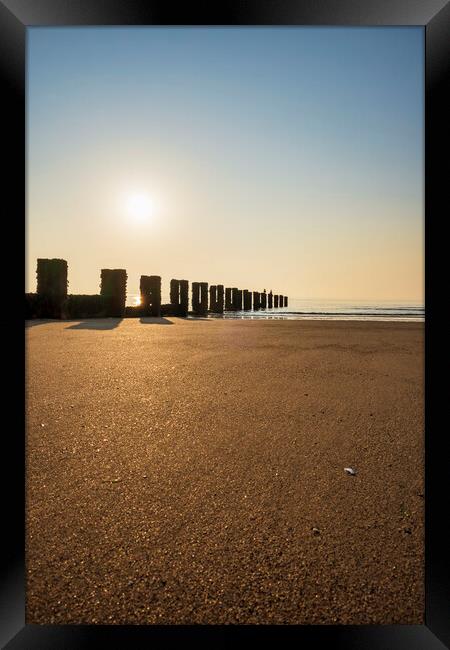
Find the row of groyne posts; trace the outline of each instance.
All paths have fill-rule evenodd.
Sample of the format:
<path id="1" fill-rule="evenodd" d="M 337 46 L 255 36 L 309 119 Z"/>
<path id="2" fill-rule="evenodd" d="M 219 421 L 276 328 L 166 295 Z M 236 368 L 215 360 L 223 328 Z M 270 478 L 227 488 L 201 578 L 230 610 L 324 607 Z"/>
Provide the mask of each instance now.
<path id="1" fill-rule="evenodd" d="M 189 281 L 174 279 L 170 280 L 170 304 L 161 304 L 161 276 L 153 275 L 140 277 L 140 304 L 136 306 L 126 306 L 126 294 L 127 274 L 125 269 L 101 269 L 100 294 L 90 295 L 68 294 L 68 266 L 66 261 L 61 259 L 37 259 L 37 293 L 26 293 L 26 318 L 66 318 L 110 316 L 114 317 L 135 316 L 156 316 L 169 315 L 185 317 L 190 313 L 200 316 L 210 314 L 221 314 L 225 311 L 245 311 L 283 308 L 288 306 L 288 297 L 270 292 L 260 292 L 221 285 L 210 285 L 206 282 L 191 282 L 191 296 L 192 312 L 189 312 Z"/>

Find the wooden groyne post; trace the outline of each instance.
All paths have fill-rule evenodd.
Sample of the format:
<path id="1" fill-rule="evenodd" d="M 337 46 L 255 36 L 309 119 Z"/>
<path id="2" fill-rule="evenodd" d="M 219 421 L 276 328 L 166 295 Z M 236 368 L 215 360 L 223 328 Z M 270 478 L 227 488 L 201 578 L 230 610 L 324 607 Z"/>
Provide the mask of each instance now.
<path id="1" fill-rule="evenodd" d="M 274 308 L 278 308 L 279 304 L 279 297 L 276 293 L 274 296 Z"/>
<path id="2" fill-rule="evenodd" d="M 264 311 L 267 307 L 267 294 L 265 289 L 260 295 L 260 303 L 261 309 L 264 309 Z"/>
<path id="3" fill-rule="evenodd" d="M 119 317 L 123 317 L 125 314 L 126 294 L 127 274 L 125 269 L 101 269 L 101 284 L 100 295 L 104 298 L 106 311 L 106 316 Z"/>
<path id="4" fill-rule="evenodd" d="M 161 317 L 161 276 L 141 276 L 140 281 L 140 292 L 142 313 L 147 316 Z"/>
<path id="5" fill-rule="evenodd" d="M 246 312 L 252 309 L 252 294 L 251 292 L 247 290 L 243 290 L 243 308 Z"/>
<path id="6" fill-rule="evenodd" d="M 209 307 L 209 311 L 213 313 L 223 313 L 224 307 L 224 289 L 223 285 L 211 285 L 209 289 L 210 299 Z"/>
<path id="7" fill-rule="evenodd" d="M 237 311 L 238 309 L 237 305 L 238 301 L 237 296 L 238 288 L 234 287 L 232 289 L 231 295 L 232 309 L 233 311 Z"/>
<path id="8" fill-rule="evenodd" d="M 273 295 L 272 291 L 270 291 L 267 298 L 268 304 L 268 308 L 271 309 L 273 308 Z"/>
<path id="9" fill-rule="evenodd" d="M 217 285 L 216 303 L 217 313 L 223 313 L 224 309 L 224 285 L 218 284 L 220 285 Z"/>
<path id="10" fill-rule="evenodd" d="M 287 307 L 288 307 L 288 298 L 286 295 L 284 298 L 284 306 Z"/>
<path id="11" fill-rule="evenodd" d="M 51 259 L 39 258 L 37 261 L 37 293 L 42 304 L 42 316 L 50 318 L 61 318 L 63 315 L 63 305 L 67 298 L 68 274 L 68 270 L 67 261 L 62 259 Z"/>
<path id="12" fill-rule="evenodd" d="M 186 317 L 188 313 L 189 291 L 189 282 L 186 280 L 171 279 L 170 284 L 170 302 L 176 315 L 182 317 Z"/>
<path id="13" fill-rule="evenodd" d="M 261 306 L 260 301 L 260 293 L 254 291 L 253 294 L 253 310 L 259 310 Z"/>
<path id="14" fill-rule="evenodd" d="M 228 288 L 225 288 L 225 310 L 228 311 L 232 311 L 233 309 L 232 296 L 232 290 L 230 287 L 226 287 Z"/>
<path id="15" fill-rule="evenodd" d="M 193 312 L 197 315 L 206 315 L 208 310 L 208 283 L 204 282 L 192 282 L 192 308 Z"/>
<path id="16" fill-rule="evenodd" d="M 235 311 L 241 311 L 242 309 L 242 294 L 243 294 L 242 290 L 241 290 L 237 288 L 233 288 L 232 291 L 232 309 Z"/>
<path id="17" fill-rule="evenodd" d="M 217 285 L 211 285 L 209 288 L 209 311 L 215 313 L 216 309 L 217 299 Z"/>

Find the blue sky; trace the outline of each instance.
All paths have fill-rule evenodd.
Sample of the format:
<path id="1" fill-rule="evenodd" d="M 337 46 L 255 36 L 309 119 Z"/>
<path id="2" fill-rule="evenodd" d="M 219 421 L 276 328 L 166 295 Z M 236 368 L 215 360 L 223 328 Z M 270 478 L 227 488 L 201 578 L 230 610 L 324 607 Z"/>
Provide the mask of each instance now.
<path id="1" fill-rule="evenodd" d="M 32 28 L 28 30 L 27 128 L 28 132 L 27 285 L 35 290 L 35 257 L 63 257 L 69 261 L 69 291 L 96 293 L 100 267 L 124 267 L 129 271 L 129 291 L 137 290 L 140 274 L 160 273 L 167 285 L 172 276 L 255 289 L 266 287 L 298 297 L 423 300 L 423 169 L 424 69 L 422 28 L 307 28 Z M 135 220 L 126 208 L 128 195 L 148 196 L 152 208 L 147 218 Z"/>

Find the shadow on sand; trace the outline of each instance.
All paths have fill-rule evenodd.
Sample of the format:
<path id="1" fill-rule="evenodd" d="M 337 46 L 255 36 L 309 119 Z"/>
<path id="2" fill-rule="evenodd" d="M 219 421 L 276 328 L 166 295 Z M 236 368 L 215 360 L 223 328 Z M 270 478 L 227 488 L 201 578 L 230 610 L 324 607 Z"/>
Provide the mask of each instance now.
<path id="1" fill-rule="evenodd" d="M 163 317 L 141 317 L 140 319 L 140 323 L 143 324 L 156 324 L 171 325 L 174 323 L 173 322 Z"/>
<path id="2" fill-rule="evenodd" d="M 107 330 L 114 329 L 122 322 L 123 318 L 104 318 L 100 319 L 93 319 L 85 320 L 69 326 L 65 329 L 84 329 Z"/>
<path id="3" fill-rule="evenodd" d="M 31 319 L 29 320 L 25 320 L 25 328 L 29 328 L 40 325 L 45 325 L 45 324 L 61 322 L 59 319 Z"/>

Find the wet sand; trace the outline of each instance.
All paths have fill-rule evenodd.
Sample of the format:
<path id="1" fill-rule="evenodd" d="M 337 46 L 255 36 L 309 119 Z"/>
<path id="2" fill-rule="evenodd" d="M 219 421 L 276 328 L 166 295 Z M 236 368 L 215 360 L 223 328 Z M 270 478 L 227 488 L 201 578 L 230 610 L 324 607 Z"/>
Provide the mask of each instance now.
<path id="1" fill-rule="evenodd" d="M 235 623 L 316 624 L 422 624 L 424 619 L 424 440 L 424 326 L 420 323 L 297 321 L 184 320 L 169 318 L 142 322 L 137 319 L 48 322 L 30 321 L 26 331 L 27 375 L 26 398 L 27 426 L 27 623 L 122 624 Z M 356 468 L 357 476 L 346 475 L 344 467 Z"/>

